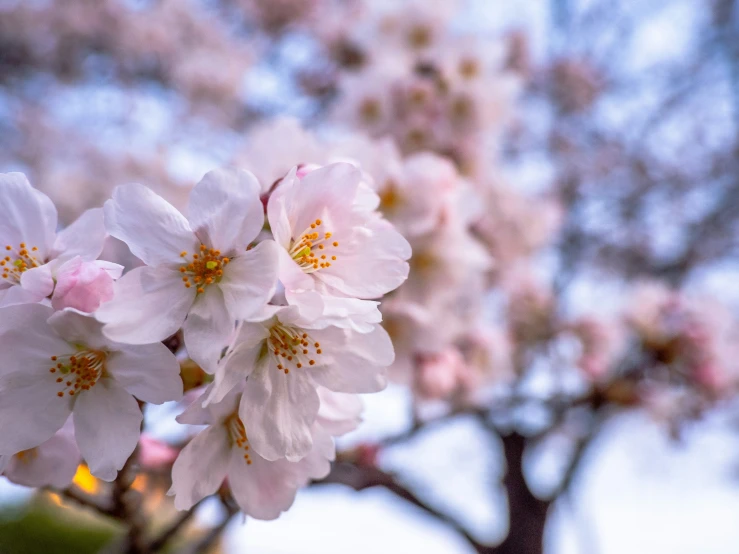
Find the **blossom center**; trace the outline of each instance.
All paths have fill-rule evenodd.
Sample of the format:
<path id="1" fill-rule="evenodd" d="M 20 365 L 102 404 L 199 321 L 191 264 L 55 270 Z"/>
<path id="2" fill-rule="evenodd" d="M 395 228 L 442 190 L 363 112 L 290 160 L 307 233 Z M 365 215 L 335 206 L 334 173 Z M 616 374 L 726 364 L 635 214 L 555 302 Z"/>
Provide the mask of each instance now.
<path id="1" fill-rule="evenodd" d="M 270 335 L 268 339 L 269 347 L 277 363 L 277 368 L 287 374 L 291 368 L 300 369 L 306 365 L 311 366 L 316 364 L 316 358 L 322 354 L 321 346 L 319 342 L 313 340 L 304 330 L 286 326 L 281 323 L 277 323 L 270 328 Z"/>
<path id="2" fill-rule="evenodd" d="M 395 212 L 404 202 L 404 200 L 397 184 L 393 179 L 388 179 L 379 194 L 380 200 L 380 209 L 385 215 Z"/>
<path id="3" fill-rule="evenodd" d="M 230 258 L 221 255 L 219 250 L 206 247 L 205 245 L 201 244 L 198 252 L 192 254 L 191 261 L 180 266 L 179 271 L 183 274 L 182 280 L 186 288 L 196 287 L 197 293 L 203 293 L 208 285 L 220 282 L 223 275 L 224 267 L 230 262 Z M 179 254 L 183 258 L 188 258 L 188 252 L 184 251 Z"/>
<path id="4" fill-rule="evenodd" d="M 49 368 L 50 373 L 57 375 L 56 381 L 60 390 L 55 394 L 62 399 L 67 393 L 71 397 L 80 392 L 91 389 L 97 382 L 105 370 L 106 353 L 98 350 L 81 350 L 72 355 L 50 356 L 51 361 L 57 364 Z"/>
<path id="5" fill-rule="evenodd" d="M 22 242 L 16 249 L 11 245 L 5 245 L 5 252 L 6 254 L 0 262 L 0 275 L 4 280 L 9 281 L 15 284 L 19 283 L 22 273 L 30 269 L 43 265 L 43 262 L 35 257 L 39 247 L 34 246 L 27 248 L 26 244 Z"/>
<path id="6" fill-rule="evenodd" d="M 299 239 L 292 241 L 289 249 L 289 253 L 292 259 L 300 266 L 304 273 L 312 273 L 321 269 L 331 267 L 331 262 L 336 261 L 337 257 L 335 254 L 330 255 L 326 253 L 331 249 L 339 247 L 339 242 L 329 240 L 333 237 L 331 232 L 326 232 L 322 233 L 317 230 L 322 224 L 321 219 L 317 219 L 300 235 Z"/>
<path id="7" fill-rule="evenodd" d="M 249 452 L 250 448 L 248 439 L 244 425 L 236 412 L 234 412 L 224 422 L 229 438 L 232 447 L 235 447 L 243 451 L 243 457 L 247 465 L 251 465 L 252 461 Z"/>

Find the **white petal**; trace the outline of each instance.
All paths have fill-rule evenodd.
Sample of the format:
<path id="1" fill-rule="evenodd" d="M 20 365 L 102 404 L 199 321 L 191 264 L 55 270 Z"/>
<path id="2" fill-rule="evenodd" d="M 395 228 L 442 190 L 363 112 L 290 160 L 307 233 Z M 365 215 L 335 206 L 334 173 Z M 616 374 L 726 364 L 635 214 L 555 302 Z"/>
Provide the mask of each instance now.
<path id="1" fill-rule="evenodd" d="M 21 274 L 21 286 L 39 301 L 51 295 L 54 288 L 54 281 L 49 263 L 40 266 L 29 269 L 25 271 Z"/>
<path id="2" fill-rule="evenodd" d="M 357 428 L 361 421 L 361 414 L 363 410 L 362 400 L 358 395 L 333 392 L 321 387 L 318 392 L 321 403 L 316 422 L 326 431 L 334 436 L 339 436 L 347 433 Z"/>
<path id="3" fill-rule="evenodd" d="M 140 434 L 140 427 L 143 416 L 135 399 L 112 379 L 102 378 L 90 389 L 79 394 L 74 407 L 74 418 L 75 434 L 79 448 L 93 475 L 105 481 L 112 481 L 136 447 Z"/>
<path id="4" fill-rule="evenodd" d="M 202 243 L 226 253 L 232 250 L 243 251 L 256 237 L 262 229 L 264 221 L 264 209 L 260 199 L 260 186 L 254 175 L 247 171 L 234 169 L 219 169 L 207 173 L 191 192 L 188 218 L 192 228 Z"/>
<path id="5" fill-rule="evenodd" d="M 252 373 L 247 381 L 239 410 L 240 416 L 248 430 L 249 441 L 260 455 L 268 460 L 274 460 L 284 457 L 292 461 L 302 458 L 310 451 L 312 445 L 311 426 L 319 409 L 319 400 L 314 386 L 306 374 L 296 370 L 287 375 L 277 368 L 275 363 L 272 362 Z"/>
<path id="6" fill-rule="evenodd" d="M 195 425 L 214 424 L 225 419 L 237 411 L 241 395 L 241 389 L 237 388 L 226 396 L 223 401 L 210 405 L 206 408 L 203 407 L 203 399 L 209 395 L 213 386 L 212 383 L 206 386 L 201 394 L 191 402 L 181 414 L 176 417 L 177 422 L 190 425 Z M 185 397 L 189 399 L 191 393 Z"/>
<path id="7" fill-rule="evenodd" d="M 394 350 L 392 342 L 386 330 L 380 325 L 375 325 L 373 331 L 369 333 L 350 333 L 347 345 L 352 352 L 380 366 L 388 366 L 392 364 L 394 360 Z"/>
<path id="8" fill-rule="evenodd" d="M 168 493 L 175 496 L 174 503 L 176 509 L 181 510 L 189 509 L 200 500 L 216 492 L 224 480 L 231 454 L 231 449 L 225 428 L 221 424 L 209 427 L 194 437 L 180 453 L 172 468 L 172 486 Z"/>
<path id="9" fill-rule="evenodd" d="M 362 235 L 357 235 L 351 249 L 344 249 L 337 253 L 337 260 L 329 267 L 316 272 L 316 277 L 345 295 L 366 299 L 378 298 L 401 285 L 408 278 L 409 266 L 406 260 L 410 258 L 411 252 L 410 246 L 404 237 L 398 233 L 390 223 L 379 218 L 374 218 L 366 224 Z"/>
<path id="10" fill-rule="evenodd" d="M 361 178 L 361 173 L 354 165 L 346 163 L 333 163 L 310 172 L 293 186 L 290 192 L 292 196 L 288 211 L 293 232 L 293 238 L 298 238 L 295 233 L 299 234 L 306 230 L 315 219 L 323 217 L 327 213 L 337 224 L 351 216 L 352 206 Z"/>
<path id="11" fill-rule="evenodd" d="M 74 348 L 58 336 L 46 322 L 54 312 L 52 308 L 39 304 L 23 304 L 0 309 L 0 351 L 4 354 L 0 365 L 0 375 L 4 375 L 19 371 L 25 373 L 33 371 L 46 372 L 51 366 L 50 356 L 74 353 Z"/>
<path id="12" fill-rule="evenodd" d="M 56 395 L 60 389 L 47 369 L 24 372 L 15 372 L 0 378 L 0 454 L 12 454 L 35 447 L 47 440 L 63 426 L 72 410 L 73 398 L 65 394 L 61 399 Z"/>
<path id="13" fill-rule="evenodd" d="M 302 271 L 300 267 L 291 257 L 287 250 L 280 248 L 279 255 L 279 279 L 287 291 L 292 291 L 299 292 L 311 290 L 315 287 L 314 279 L 310 276 Z"/>
<path id="14" fill-rule="evenodd" d="M 113 198 L 105 203 L 105 225 L 110 235 L 126 243 L 133 254 L 149 265 L 153 266 L 165 263 L 182 264 L 180 253 L 184 251 L 191 254 L 197 251 L 199 245 L 185 217 L 166 201 L 145 186 L 138 184 L 131 184 L 117 187 L 113 194 Z"/>
<path id="15" fill-rule="evenodd" d="M 19 284 L 5 288 L 0 288 L 0 308 L 1 308 L 23 304 L 35 303 L 41 300 L 38 295 L 24 289 Z"/>
<path id="16" fill-rule="evenodd" d="M 67 260 L 79 255 L 85 261 L 95 260 L 101 254 L 106 236 L 103 208 L 94 208 L 86 211 L 57 235 L 53 248 L 54 257 Z"/>
<path id="17" fill-rule="evenodd" d="M 187 289 L 183 286 L 180 273 L 166 267 L 162 266 L 158 268 L 141 267 L 132 270 L 114 284 L 114 299 L 103 304 L 96 313 L 97 318 L 106 324 L 103 332 L 110 339 L 118 342 L 132 344 L 147 344 L 163 340 L 177 331 L 182 325 L 196 295 L 194 288 Z"/>
<path id="18" fill-rule="evenodd" d="M 392 344 L 385 330 L 379 324 L 372 333 L 363 334 L 347 331 L 349 338 L 345 346 L 331 350 L 332 362 L 326 365 L 318 365 L 308 369 L 315 382 L 333 391 L 352 393 L 366 393 L 377 392 L 384 389 L 387 383 L 385 372 L 386 367 L 392 363 L 393 357 Z M 328 343 L 321 335 L 327 331 L 316 331 L 311 335 L 321 343 Z"/>
<path id="19" fill-rule="evenodd" d="M 25 175 L 18 173 L 0 174 L 0 243 L 0 247 L 10 245 L 17 251 L 21 242 L 25 243 L 28 249 L 38 247 L 37 255 L 39 259 L 45 258 L 52 244 L 57 224 L 57 213 L 49 198 L 39 191 L 32 188 Z"/>
<path id="20" fill-rule="evenodd" d="M 113 280 L 116 280 L 120 278 L 123 272 L 124 267 L 119 264 L 102 260 L 96 260 L 95 263 L 99 267 L 108 273 Z"/>
<path id="21" fill-rule="evenodd" d="M 177 359 L 166 346 L 160 343 L 155 344 L 124 346 L 119 351 L 110 353 L 106 361 L 106 368 L 115 381 L 131 394 L 143 401 L 155 404 L 181 399 L 183 392 L 183 384 L 180 375 L 180 368 Z"/>
<path id="22" fill-rule="evenodd" d="M 297 168 L 293 168 L 283 179 L 279 186 L 270 196 L 267 207 L 267 214 L 271 232 L 277 244 L 287 249 L 292 238 L 292 231 L 287 209 L 287 203 L 290 197 L 289 193 L 297 180 L 296 173 Z"/>
<path id="23" fill-rule="evenodd" d="M 255 323 L 243 323 L 236 339 L 234 348 L 221 360 L 215 372 L 215 378 L 204 401 L 203 405 L 219 402 L 232 390 L 238 385 L 246 381 L 247 377 L 254 371 L 257 365 L 264 341 L 270 334 L 263 325 Z"/>
<path id="24" fill-rule="evenodd" d="M 183 325 L 184 335 L 184 340 L 189 356 L 208 373 L 213 373 L 217 364 L 235 329 L 235 321 L 227 310 L 222 291 L 216 286 L 206 286 L 204 293 L 198 294 Z"/>
<path id="25" fill-rule="evenodd" d="M 222 280 L 219 284 L 222 291 L 228 309 L 234 319 L 246 319 L 255 315 L 263 306 L 267 304 L 274 294 L 277 283 L 279 248 L 274 241 L 266 240 L 257 245 L 254 249 L 237 256 L 226 266 Z"/>
<path id="26" fill-rule="evenodd" d="M 48 440 L 22 456 L 15 455 L 5 473 L 9 480 L 15 483 L 31 487 L 38 487 L 49 486 L 62 489 L 71 484 L 81 458 L 80 454 L 74 439 L 73 432 L 65 432 L 66 427 L 71 427 L 69 419 L 66 426 Z"/>
<path id="27" fill-rule="evenodd" d="M 105 349 L 112 343 L 102 334 L 102 324 L 93 316 L 81 313 L 72 309 L 68 309 L 54 313 L 49 317 L 48 322 L 49 326 L 56 332 L 56 334 L 67 342 L 81 344 L 94 349 Z"/>
<path id="28" fill-rule="evenodd" d="M 322 295 L 323 312 L 320 318 L 320 325 L 325 326 L 332 325 L 344 329 L 352 329 L 361 333 L 367 333 L 372 331 L 378 323 L 382 322 L 382 316 L 378 308 L 380 302 L 350 298 L 346 298 L 326 295 Z"/>
<path id="29" fill-rule="evenodd" d="M 231 457 L 228 472 L 229 483 L 235 500 L 243 512 L 247 515 L 259 520 L 273 520 L 290 507 L 294 501 L 298 485 L 291 475 L 294 471 L 285 460 L 267 461 L 256 455 L 249 456 L 253 464 L 247 465 L 240 451 L 235 449 Z"/>

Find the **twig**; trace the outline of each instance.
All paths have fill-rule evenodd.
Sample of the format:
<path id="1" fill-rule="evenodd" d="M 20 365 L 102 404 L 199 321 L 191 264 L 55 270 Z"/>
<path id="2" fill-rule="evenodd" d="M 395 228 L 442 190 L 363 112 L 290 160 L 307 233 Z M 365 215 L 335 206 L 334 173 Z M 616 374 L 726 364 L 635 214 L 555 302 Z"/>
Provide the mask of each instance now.
<path id="1" fill-rule="evenodd" d="M 464 529 L 462 525 L 450 516 L 430 506 L 420 499 L 411 491 L 396 480 L 395 476 L 378 468 L 369 466 L 359 466 L 343 463 L 334 465 L 331 472 L 325 479 L 311 484 L 313 486 L 317 486 L 329 484 L 342 484 L 348 486 L 357 491 L 379 486 L 383 487 L 403 499 L 420 508 L 428 514 L 447 524 L 464 537 L 478 552 L 487 547 L 479 543 Z"/>
<path id="2" fill-rule="evenodd" d="M 172 524 L 163 531 L 160 535 L 150 542 L 147 548 L 147 552 L 157 552 L 163 548 L 181 529 L 185 525 L 187 524 L 194 515 L 196 510 L 200 504 L 199 502 L 188 510 L 178 516 Z"/>
<path id="3" fill-rule="evenodd" d="M 211 529 L 207 534 L 188 551 L 188 554 L 206 554 L 210 548 L 218 539 L 227 525 L 228 525 L 234 516 L 238 513 L 238 509 L 224 502 L 224 506 L 227 511 L 227 513 L 223 520 L 216 526 Z"/>

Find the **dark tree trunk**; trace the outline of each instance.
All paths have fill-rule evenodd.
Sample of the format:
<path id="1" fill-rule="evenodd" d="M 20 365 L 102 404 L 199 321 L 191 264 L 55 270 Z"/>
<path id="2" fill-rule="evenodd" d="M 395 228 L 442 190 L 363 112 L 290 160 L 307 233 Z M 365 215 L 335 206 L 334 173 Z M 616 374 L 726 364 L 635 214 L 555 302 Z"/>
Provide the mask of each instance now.
<path id="1" fill-rule="evenodd" d="M 507 492 L 509 508 L 509 532 L 503 542 L 496 546 L 487 546 L 477 545 L 477 551 L 481 554 L 543 554 L 544 529 L 550 502 L 538 499 L 530 492 L 524 477 L 522 465 L 525 439 L 521 434 L 512 433 L 506 436 L 502 437 L 507 467 L 506 475 L 503 481 Z"/>

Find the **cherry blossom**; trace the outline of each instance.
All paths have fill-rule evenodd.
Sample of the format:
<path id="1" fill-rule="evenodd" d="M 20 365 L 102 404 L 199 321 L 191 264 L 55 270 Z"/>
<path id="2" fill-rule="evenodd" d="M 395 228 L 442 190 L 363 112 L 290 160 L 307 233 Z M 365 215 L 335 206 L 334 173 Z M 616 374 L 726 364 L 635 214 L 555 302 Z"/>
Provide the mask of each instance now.
<path id="1" fill-rule="evenodd" d="M 197 400 L 177 418 L 180 423 L 210 426 L 194 437 L 181 452 L 173 467 L 170 494 L 175 496 L 175 508 L 188 509 L 201 499 L 214 493 L 226 478 L 236 502 L 246 515 L 259 519 L 275 519 L 292 505 L 297 489 L 307 484 L 309 479 L 320 479 L 326 475 L 335 456 L 335 449 L 331 435 L 342 434 L 356 427 L 357 404 L 350 399 L 335 399 L 325 417 L 317 418 L 311 429 L 315 439 L 310 452 L 299 461 L 292 462 L 285 459 L 270 460 L 263 458 L 253 446 L 252 429 L 240 416 L 241 391 L 237 388 L 233 390 L 220 401 L 203 408 Z"/>
<path id="2" fill-rule="evenodd" d="M 3 249 L 0 255 L 0 306 L 38 302 L 50 297 L 56 308 L 72 307 L 81 311 L 92 312 L 104 301 L 112 298 L 112 281 L 120 276 L 122 269 L 118 264 L 97 260 L 103 248 L 106 236 L 101 209 L 88 210 L 61 232 L 57 233 L 57 210 L 47 196 L 32 188 L 25 176 L 19 173 L 9 173 L 0 175 L 0 240 Z"/>
<path id="3" fill-rule="evenodd" d="M 391 340 L 379 324 L 369 333 L 360 333 L 347 329 L 320 326 L 303 316 L 297 306 L 274 307 L 272 316 L 263 321 L 243 323 L 233 345 L 221 361 L 216 371 L 214 383 L 203 404 L 221 401 L 233 388 L 246 381 L 239 411 L 241 418 L 250 428 L 250 440 L 257 452 L 266 459 L 273 460 L 284 457 L 292 461 L 299 460 L 310 451 L 312 443 L 311 427 L 319 410 L 319 398 L 316 390 L 319 385 L 336 392 L 355 393 L 377 392 L 386 386 L 385 368 L 392 364 L 394 355 Z"/>
<path id="4" fill-rule="evenodd" d="M 73 416 L 77 444 L 92 473 L 103 480 L 112 480 L 135 448 L 139 438 L 142 415 L 136 399 L 157 404 L 177 399 L 183 394 L 177 360 L 163 344 L 128 346 L 113 342 L 102 334 L 102 325 L 92 317 L 72 310 L 54 312 L 52 308 L 38 304 L 26 304 L 0 309 L 0 346 L 3 352 L 3 363 L 0 369 L 0 454 L 10 455 L 36 447 L 48 440 Z"/>
<path id="5" fill-rule="evenodd" d="M 117 188 L 105 207 L 106 225 L 111 235 L 123 241 L 147 265 L 128 272 L 116 283 L 113 300 L 103 305 L 96 315 L 106 324 L 104 332 L 111 340 L 131 344 L 143 344 L 165 339 L 182 327 L 189 355 L 207 371 L 214 367 L 238 320 L 251 317 L 267 303 L 275 291 L 277 275 L 277 249 L 274 241 L 266 240 L 252 246 L 265 221 L 257 181 L 249 172 L 234 170 L 211 171 L 196 185 L 191 194 L 187 218 L 160 197 L 142 185 L 126 185 Z"/>
<path id="6" fill-rule="evenodd" d="M 407 278 L 410 249 L 407 241 L 389 223 L 374 212 L 378 198 L 365 186 L 361 186 L 362 173 L 354 166 L 346 163 L 334 163 L 309 172 L 300 179 L 295 169 L 285 178 L 271 195 L 268 206 L 268 218 L 275 240 L 280 247 L 280 280 L 284 286 L 288 301 L 323 306 L 328 315 L 336 315 L 336 310 L 347 310 L 347 315 L 356 311 L 366 313 L 373 323 L 379 320 L 371 306 L 365 308 L 360 301 L 378 298 L 399 286 Z"/>

